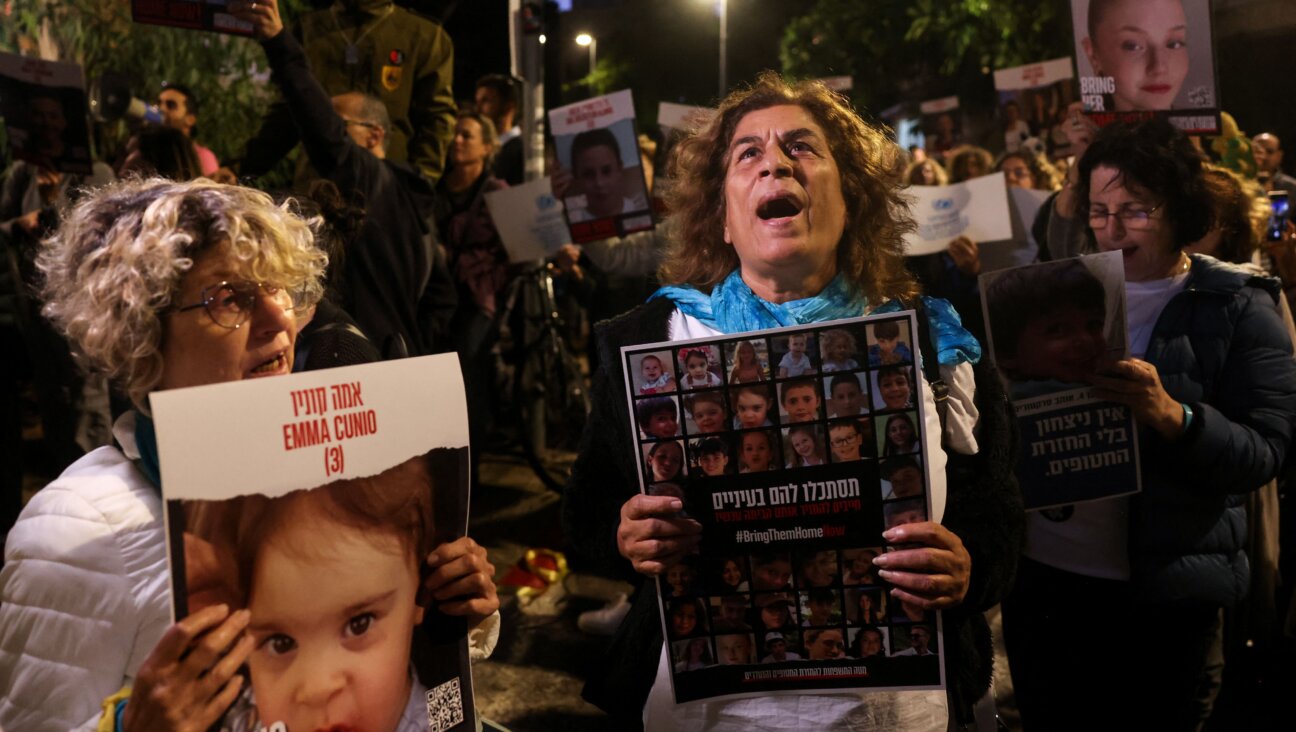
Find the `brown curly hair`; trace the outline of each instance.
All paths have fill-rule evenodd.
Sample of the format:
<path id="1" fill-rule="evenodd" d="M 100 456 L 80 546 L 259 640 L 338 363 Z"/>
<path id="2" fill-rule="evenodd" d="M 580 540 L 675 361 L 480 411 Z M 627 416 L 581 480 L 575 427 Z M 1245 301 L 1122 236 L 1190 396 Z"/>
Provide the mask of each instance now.
<path id="1" fill-rule="evenodd" d="M 806 81 L 790 84 L 774 71 L 763 72 L 751 86 L 731 93 L 721 104 L 717 114 L 676 147 L 672 168 L 676 181 L 667 200 L 677 227 L 659 272 L 661 282 L 692 285 L 707 293 L 740 264 L 734 248 L 722 240 L 726 203 L 724 193 L 729 145 L 740 121 L 750 112 L 781 105 L 797 105 L 809 112 L 823 129 L 841 174 L 842 193 L 847 206 L 847 222 L 837 250 L 837 267 L 854 289 L 871 303 L 916 296 L 919 287 L 904 265 L 904 235 L 915 227 L 898 189 L 906 159 L 903 151 L 889 140 L 884 130 L 862 121 L 845 99 L 820 83 Z"/>

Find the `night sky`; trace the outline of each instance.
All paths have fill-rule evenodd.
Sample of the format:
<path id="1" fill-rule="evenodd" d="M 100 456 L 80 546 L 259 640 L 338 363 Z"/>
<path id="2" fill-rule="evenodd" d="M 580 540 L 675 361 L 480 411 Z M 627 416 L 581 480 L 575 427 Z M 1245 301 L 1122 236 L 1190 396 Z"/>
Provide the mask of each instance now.
<path id="1" fill-rule="evenodd" d="M 713 0 L 572 0 L 573 11 L 558 14 L 559 28 L 550 30 L 546 51 L 556 56 L 553 66 L 565 78 L 545 80 L 550 84 L 576 81 L 588 71 L 588 50 L 574 44 L 575 35 L 588 31 L 598 38 L 598 56 L 629 62 L 625 86 L 633 89 L 641 117 L 654 114 L 659 100 L 712 106 L 718 91 L 719 22 Z M 459 99 L 471 97 L 475 78 L 486 73 L 509 71 L 507 0 L 464 0 L 457 2 L 424 2 L 425 9 L 443 18 L 456 47 L 455 92 Z M 733 85 L 752 78 L 762 69 L 779 67 L 778 50 L 785 23 L 814 5 L 812 0 L 729 0 L 729 82 Z M 576 101 L 586 95 L 579 86 L 561 95 L 561 102 Z"/>

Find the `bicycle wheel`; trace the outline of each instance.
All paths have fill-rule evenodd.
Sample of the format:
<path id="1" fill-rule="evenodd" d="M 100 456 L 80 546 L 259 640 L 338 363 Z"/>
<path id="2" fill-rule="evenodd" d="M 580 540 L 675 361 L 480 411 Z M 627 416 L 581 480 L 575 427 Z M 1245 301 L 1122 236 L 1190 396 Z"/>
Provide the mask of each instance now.
<path id="1" fill-rule="evenodd" d="M 519 429 L 520 443 L 524 456 L 540 480 L 551 489 L 561 492 L 570 474 L 570 468 L 590 406 L 588 389 L 577 359 L 568 350 L 551 323 L 541 343 L 532 348 L 520 368 L 518 383 L 522 392 L 518 401 L 523 419 Z"/>

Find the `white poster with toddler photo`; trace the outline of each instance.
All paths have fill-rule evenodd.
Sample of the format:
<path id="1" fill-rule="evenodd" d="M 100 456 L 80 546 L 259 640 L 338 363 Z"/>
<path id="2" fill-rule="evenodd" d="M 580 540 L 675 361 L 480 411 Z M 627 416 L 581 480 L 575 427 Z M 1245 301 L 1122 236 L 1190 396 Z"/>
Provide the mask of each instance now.
<path id="1" fill-rule="evenodd" d="M 457 357 L 440 355 L 153 393 L 152 398 L 166 518 L 174 619 L 227 614 L 245 625 L 229 654 L 247 654 L 235 682 L 241 686 L 221 721 L 221 729 L 273 730 L 362 729 L 432 732 L 473 730 L 476 724 L 469 664 L 469 622 L 481 629 L 497 619 L 472 619 L 452 608 L 458 598 L 435 600 L 452 563 L 467 550 L 468 438 L 465 400 Z"/>

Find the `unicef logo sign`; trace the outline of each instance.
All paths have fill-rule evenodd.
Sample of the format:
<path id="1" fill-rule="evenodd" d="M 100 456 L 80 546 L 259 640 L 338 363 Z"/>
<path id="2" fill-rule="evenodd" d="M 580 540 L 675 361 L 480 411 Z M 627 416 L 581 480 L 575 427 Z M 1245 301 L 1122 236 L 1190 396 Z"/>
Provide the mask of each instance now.
<path id="1" fill-rule="evenodd" d="M 953 198 L 936 198 L 932 203 L 933 208 L 938 211 L 944 211 L 952 209 L 955 207 L 955 202 Z"/>

